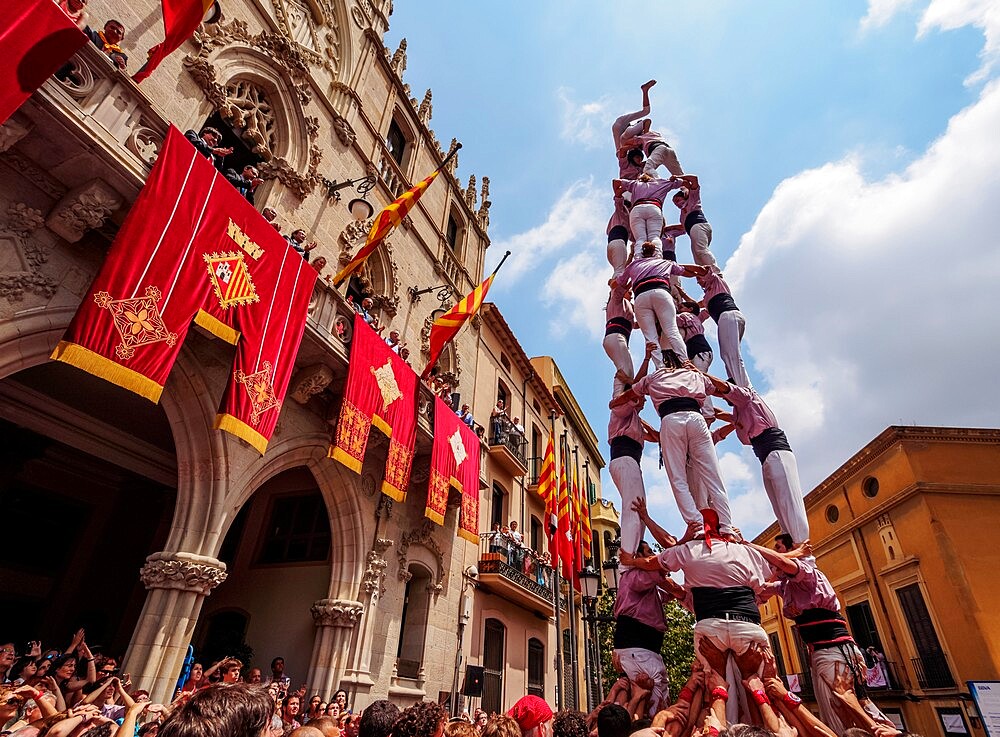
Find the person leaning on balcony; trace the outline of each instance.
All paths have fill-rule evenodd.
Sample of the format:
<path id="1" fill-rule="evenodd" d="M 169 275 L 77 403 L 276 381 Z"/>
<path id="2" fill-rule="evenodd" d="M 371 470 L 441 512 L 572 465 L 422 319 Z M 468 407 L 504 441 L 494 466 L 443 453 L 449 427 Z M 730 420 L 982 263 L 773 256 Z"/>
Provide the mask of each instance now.
<path id="1" fill-rule="evenodd" d="M 93 44 L 106 54 L 119 69 L 125 70 L 128 60 L 128 56 L 120 46 L 125 34 L 125 27 L 119 20 L 107 20 L 102 30 L 96 32 L 88 26 L 83 29 L 85 34 L 89 37 Z"/>
<path id="2" fill-rule="evenodd" d="M 81 30 L 85 30 L 87 26 L 88 15 L 86 9 L 87 0 L 58 0 L 57 4 L 63 11 L 77 26 Z"/>
<path id="3" fill-rule="evenodd" d="M 218 145 L 222 142 L 222 135 L 216 128 L 206 127 L 198 134 L 192 128 L 184 133 L 185 137 L 200 153 L 211 161 L 216 168 L 220 167 L 222 159 L 233 152 L 234 148 L 230 147 L 223 148 Z"/>
<path id="4" fill-rule="evenodd" d="M 258 170 L 253 166 L 248 164 L 243 168 L 242 173 L 238 173 L 234 167 L 226 170 L 225 175 L 226 179 L 252 204 L 254 203 L 254 193 L 257 187 L 264 182 L 259 176 Z"/>

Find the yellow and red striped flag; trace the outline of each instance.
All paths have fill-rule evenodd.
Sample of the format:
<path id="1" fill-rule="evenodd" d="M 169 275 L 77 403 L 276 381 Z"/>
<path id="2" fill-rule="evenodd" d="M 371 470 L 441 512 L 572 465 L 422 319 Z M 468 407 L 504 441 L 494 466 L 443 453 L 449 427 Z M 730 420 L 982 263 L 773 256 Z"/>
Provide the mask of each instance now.
<path id="1" fill-rule="evenodd" d="M 593 558 L 592 547 L 592 529 L 590 515 L 590 505 L 589 490 L 584 487 L 581 491 L 582 516 L 581 521 L 582 539 L 581 543 L 583 559 Z"/>
<path id="2" fill-rule="evenodd" d="M 567 473 L 567 454 L 564 448 L 561 454 L 562 466 L 562 472 L 559 481 L 558 526 L 559 549 L 562 566 L 563 576 L 575 583 L 578 579 L 575 568 L 575 552 L 572 531 L 573 507 L 568 488 Z"/>
<path id="3" fill-rule="evenodd" d="M 485 280 L 455 306 L 435 320 L 432 326 L 429 338 L 429 360 L 420 378 L 426 379 L 430 374 L 446 344 L 453 339 L 464 324 L 479 310 L 485 299 L 493 280 L 499 269 L 510 254 L 509 250 L 494 270 Z"/>
<path id="4" fill-rule="evenodd" d="M 149 50 L 147 61 L 133 78 L 136 83 L 140 83 L 149 76 L 166 57 L 182 45 L 185 41 L 193 36 L 201 22 L 215 22 L 221 18 L 221 8 L 216 0 L 162 0 L 162 11 L 165 36 L 164 41 Z"/>
<path id="5" fill-rule="evenodd" d="M 550 434 L 539 475 L 537 488 L 539 495 L 545 503 L 545 530 L 549 543 L 548 547 L 551 558 L 551 564 L 554 569 L 558 567 L 559 555 L 557 540 L 558 524 L 558 482 L 552 434 Z"/>

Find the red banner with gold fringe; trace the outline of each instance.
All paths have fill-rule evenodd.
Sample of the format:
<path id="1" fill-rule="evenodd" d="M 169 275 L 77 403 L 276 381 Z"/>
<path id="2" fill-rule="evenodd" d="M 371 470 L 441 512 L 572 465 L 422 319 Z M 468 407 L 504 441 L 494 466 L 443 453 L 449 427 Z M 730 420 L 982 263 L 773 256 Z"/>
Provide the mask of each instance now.
<path id="1" fill-rule="evenodd" d="M 381 491 L 397 501 L 404 501 L 411 470 L 416 438 L 416 413 L 417 375 L 360 316 L 356 315 L 350 353 L 348 377 L 334 442 L 327 456 L 337 460 L 355 472 L 361 473 L 368 438 L 372 424 L 390 438 L 390 445 Z"/>
<path id="2" fill-rule="evenodd" d="M 215 426 L 245 440 L 263 454 L 274 430 L 304 330 L 308 304 L 317 274 L 177 130 L 171 127 L 150 175 L 110 249 L 98 275 L 52 356 L 157 402 L 192 321 L 238 348 Z"/>
<path id="3" fill-rule="evenodd" d="M 4 59 L 0 67 L 0 124 L 4 123 L 17 108 L 82 47 L 87 43 L 87 37 L 57 4 L 49 0 L 9 0 L 0 3 L 0 58 Z"/>
<path id="4" fill-rule="evenodd" d="M 435 397 L 434 422 L 434 438 L 432 452 L 427 505 L 424 515 L 441 526 L 444 521 L 450 489 L 454 488 L 461 492 L 462 498 L 458 530 L 458 535 L 470 542 L 478 543 L 479 476 L 480 472 L 480 440 L 472 429 L 468 427 L 442 399 Z"/>

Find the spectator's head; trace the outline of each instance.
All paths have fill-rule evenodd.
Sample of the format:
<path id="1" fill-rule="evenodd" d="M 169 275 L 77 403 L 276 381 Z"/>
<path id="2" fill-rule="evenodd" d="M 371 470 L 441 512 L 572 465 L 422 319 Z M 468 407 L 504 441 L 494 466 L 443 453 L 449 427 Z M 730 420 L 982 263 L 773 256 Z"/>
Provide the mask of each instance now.
<path id="1" fill-rule="evenodd" d="M 325 733 L 320 729 L 311 725 L 301 726 L 289 732 L 289 737 L 326 737 Z"/>
<path id="2" fill-rule="evenodd" d="M 274 704 L 267 691 L 242 684 L 228 686 L 216 685 L 197 691 L 185 702 L 176 708 L 160 727 L 159 737 L 262 737 L 270 725 Z"/>
<path id="3" fill-rule="evenodd" d="M 262 211 L 262 216 L 269 222 L 273 222 L 277 217 L 277 213 L 275 209 L 270 207 L 265 207 Z"/>
<path id="4" fill-rule="evenodd" d="M 404 361 L 407 360 L 410 354 L 409 348 L 405 347 L 400 349 L 399 355 Z"/>
<path id="5" fill-rule="evenodd" d="M 634 166 L 642 166 L 644 159 L 642 150 L 639 148 L 635 148 L 627 151 L 627 160 Z"/>
<path id="6" fill-rule="evenodd" d="M 363 309 L 368 310 L 372 309 L 374 305 L 373 299 L 369 297 L 365 297 L 361 303 Z"/>
<path id="7" fill-rule="evenodd" d="M 628 737 L 631 731 L 631 718 L 627 710 L 618 704 L 612 704 L 604 707 L 598 712 L 597 721 L 598 737 Z"/>
<path id="8" fill-rule="evenodd" d="M 387 737 L 392 731 L 393 723 L 400 717 L 400 712 L 397 706 L 387 700 L 380 700 L 372 703 L 363 711 L 359 721 L 359 737 Z"/>
<path id="9" fill-rule="evenodd" d="M 331 718 L 335 720 L 339 720 L 340 715 L 342 711 L 341 705 L 336 701 L 331 701 L 328 705 L 326 711 L 326 715 Z"/>
<path id="10" fill-rule="evenodd" d="M 683 208 L 686 204 L 689 192 L 687 188 L 682 187 L 673 195 L 672 200 L 677 208 Z"/>
<path id="11" fill-rule="evenodd" d="M 240 674 L 242 667 L 242 662 L 235 658 L 228 658 L 222 662 L 219 668 L 222 682 L 228 684 L 232 684 L 237 683 L 240 679 Z"/>
<path id="12" fill-rule="evenodd" d="M 254 667 L 249 670 L 247 677 L 247 683 L 254 685 L 258 685 L 262 684 L 262 670 L 258 667 Z"/>
<path id="13" fill-rule="evenodd" d="M 347 703 L 347 693 L 344 689 L 339 689 L 333 693 L 333 701 L 337 702 L 340 706 L 342 710 L 346 709 Z"/>
<path id="14" fill-rule="evenodd" d="M 289 694 L 284 702 L 283 709 L 283 717 L 286 722 L 289 722 L 296 718 L 299 714 L 301 706 L 301 700 L 297 693 Z"/>
<path id="15" fill-rule="evenodd" d="M 461 410 L 464 413 L 468 412 L 470 408 L 470 406 L 466 403 L 462 405 Z"/>
<path id="16" fill-rule="evenodd" d="M 477 733 L 475 727 L 468 721 L 460 717 L 456 717 L 448 721 L 444 731 L 444 737 L 477 737 Z"/>
<path id="17" fill-rule="evenodd" d="M 203 676 L 204 669 L 202 663 L 193 663 L 191 669 L 189 673 L 189 680 L 196 682 L 200 681 Z"/>
<path id="18" fill-rule="evenodd" d="M 273 659 L 270 666 L 273 675 L 279 678 L 283 676 L 285 663 L 283 658 L 279 656 Z M 304 231 L 299 230 L 292 234 L 294 235 L 301 232 L 304 237 Z"/>
<path id="19" fill-rule="evenodd" d="M 325 737 L 340 737 L 340 731 L 337 720 L 331 718 L 326 716 L 311 719 L 308 726 L 317 730 Z"/>
<path id="20" fill-rule="evenodd" d="M 295 229 L 291 235 L 292 239 L 299 243 L 303 243 L 306 239 L 306 232 L 302 229 Z M 282 665 L 284 661 L 280 658 L 276 658 L 275 660 L 281 660 Z"/>
<path id="21" fill-rule="evenodd" d="M 86 7 L 87 0 L 68 0 L 68 6 L 71 11 L 76 12 Z"/>
<path id="22" fill-rule="evenodd" d="M 53 661 L 52 669 L 52 675 L 60 682 L 61 682 L 71 677 L 75 674 L 77 662 L 76 657 L 72 655 L 64 655 Z"/>
<path id="23" fill-rule="evenodd" d="M 11 642 L 8 642 L 0 645 L 0 673 L 7 673 L 12 667 L 16 659 L 17 654 L 15 645 Z"/>
<path id="24" fill-rule="evenodd" d="M 652 556 L 653 552 L 651 547 L 647 541 L 642 540 L 636 550 L 636 557 L 647 557 Z"/>
<path id="25" fill-rule="evenodd" d="M 112 19 L 107 21 L 104 26 L 104 36 L 107 42 L 111 44 L 119 44 L 123 39 L 125 35 L 125 27 L 120 21 Z"/>
<path id="26" fill-rule="evenodd" d="M 529 694 L 518 700 L 507 714 L 516 721 L 520 729 L 522 737 L 546 737 L 553 715 L 552 710 L 544 700 L 537 696 Z M 516 529 L 516 521 L 511 521 L 512 529 Z"/>
<path id="27" fill-rule="evenodd" d="M 513 717 L 506 715 L 498 715 L 488 719 L 482 731 L 482 737 L 521 737 L 521 729 L 518 723 Z"/>
<path id="28" fill-rule="evenodd" d="M 516 520 L 511 520 L 509 527 L 510 531 L 516 531 L 518 528 L 518 524 Z"/>
<path id="29" fill-rule="evenodd" d="M 402 712 L 392 727 L 392 737 L 442 737 L 444 727 L 447 715 L 445 709 L 437 703 L 428 701 L 421 701 L 414 704 Z"/>
<path id="30" fill-rule="evenodd" d="M 242 175 L 246 178 L 251 179 L 255 179 L 259 177 L 259 172 L 255 166 L 251 165 L 247 165 L 243 168 Z"/>
<path id="31" fill-rule="evenodd" d="M 586 724 L 586 717 L 582 712 L 574 710 L 563 710 L 555 714 L 552 724 L 552 731 L 553 737 L 588 737 L 589 731 Z"/>
<path id="32" fill-rule="evenodd" d="M 131 695 L 134 701 L 139 702 L 146 702 L 150 701 L 150 696 L 148 691 L 141 689 L 132 693 Z"/>
<path id="33" fill-rule="evenodd" d="M 775 537 L 774 542 L 775 542 L 774 547 L 777 552 L 784 553 L 790 551 L 794 546 L 794 542 L 791 536 L 786 533 L 781 533 Z"/>
<path id="34" fill-rule="evenodd" d="M 206 127 L 201 132 L 201 137 L 210 147 L 217 147 L 222 140 L 222 135 L 218 130 L 212 127 Z"/>

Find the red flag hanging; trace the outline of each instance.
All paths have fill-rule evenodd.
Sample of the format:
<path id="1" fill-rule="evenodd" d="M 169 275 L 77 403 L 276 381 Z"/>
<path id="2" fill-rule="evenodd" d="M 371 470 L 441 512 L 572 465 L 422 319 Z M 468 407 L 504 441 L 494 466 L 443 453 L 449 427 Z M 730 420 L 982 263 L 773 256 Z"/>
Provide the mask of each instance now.
<path id="1" fill-rule="evenodd" d="M 572 502 L 569 495 L 567 476 L 568 472 L 566 460 L 567 455 L 564 450 L 560 455 L 561 459 L 562 473 L 559 480 L 558 524 L 559 554 L 562 565 L 563 577 L 569 580 L 577 581 L 572 531 Z"/>
<path id="2" fill-rule="evenodd" d="M 216 4 L 215 0 L 162 0 L 162 11 L 165 37 L 164 41 L 149 50 L 148 60 L 133 78 L 135 82 L 139 83 L 148 78 L 164 59 L 183 44 L 187 39 L 191 38 L 207 14 Z"/>
<path id="3" fill-rule="evenodd" d="M 397 501 L 404 501 L 411 470 L 416 438 L 416 412 L 417 378 L 414 372 L 360 316 L 356 315 L 350 353 L 348 377 L 336 433 L 336 440 L 328 455 L 357 473 L 361 472 L 368 437 L 372 424 L 391 439 L 381 491 Z"/>
<path id="4" fill-rule="evenodd" d="M 427 506 L 424 515 L 438 524 L 443 524 L 450 488 L 456 488 L 462 495 L 458 534 L 469 542 L 478 543 L 479 474 L 480 470 L 480 441 L 476 435 L 443 400 L 435 396 L 434 434 Z"/>
<path id="5" fill-rule="evenodd" d="M 552 435 L 550 433 L 538 480 L 538 493 L 545 503 L 546 531 L 552 568 L 556 569 L 559 563 L 558 528 L 558 482 Z"/>
<path id="6" fill-rule="evenodd" d="M 31 95 L 87 42 L 87 38 L 53 0 L 8 0 L 0 3 L 0 58 L 4 59 L 0 67 L 0 124 L 4 123 Z"/>
<path id="7" fill-rule="evenodd" d="M 110 249 L 104 263 L 52 358 L 75 366 L 157 402 L 192 321 L 239 347 L 222 403 L 216 426 L 245 440 L 263 454 L 276 423 L 305 327 L 306 311 L 317 275 L 253 208 L 175 128 L 171 127 L 150 175 Z"/>

